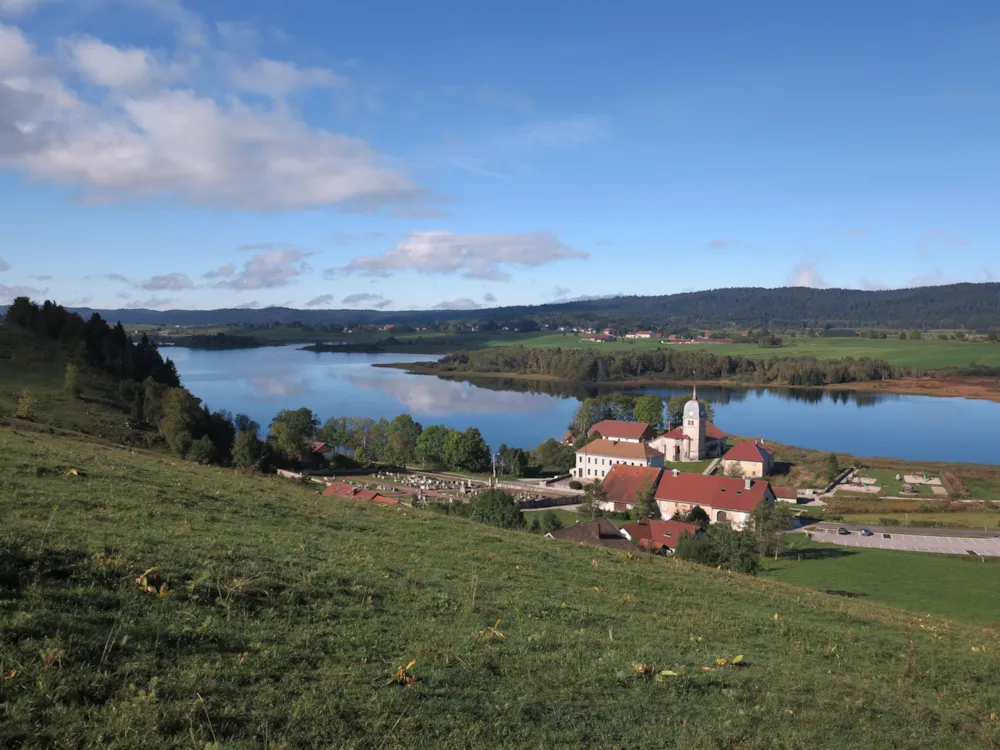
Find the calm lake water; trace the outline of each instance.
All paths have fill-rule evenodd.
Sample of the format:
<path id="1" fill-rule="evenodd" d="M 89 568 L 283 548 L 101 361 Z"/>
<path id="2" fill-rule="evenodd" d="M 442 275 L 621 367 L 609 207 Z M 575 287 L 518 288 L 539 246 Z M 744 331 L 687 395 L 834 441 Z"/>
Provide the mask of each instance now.
<path id="1" fill-rule="evenodd" d="M 579 388 L 541 382 L 487 379 L 474 383 L 416 375 L 372 364 L 432 360 L 438 357 L 406 354 L 311 353 L 290 346 L 224 351 L 166 348 L 163 353 L 174 360 L 184 385 L 212 408 L 246 413 L 265 427 L 278 410 L 308 406 L 322 421 L 331 416 L 393 417 L 406 411 L 424 425 L 441 424 L 458 429 L 476 426 L 495 450 L 501 443 L 530 449 L 547 438 L 562 436 L 582 397 L 599 393 L 599 388 Z M 1000 464 L 1000 403 L 966 399 L 789 389 L 702 387 L 698 395 L 714 404 L 716 425 L 728 432 L 821 450 L 910 459 Z M 669 397 L 689 390 L 677 388 L 618 389 Z"/>

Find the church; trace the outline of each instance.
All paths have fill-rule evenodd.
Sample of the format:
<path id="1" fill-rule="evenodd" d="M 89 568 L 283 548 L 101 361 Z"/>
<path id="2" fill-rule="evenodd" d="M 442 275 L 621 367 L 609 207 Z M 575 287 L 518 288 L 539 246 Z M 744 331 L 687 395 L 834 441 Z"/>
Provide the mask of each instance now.
<path id="1" fill-rule="evenodd" d="M 707 412 L 703 403 L 697 399 L 696 385 L 691 400 L 685 403 L 681 425 L 651 440 L 647 444 L 664 455 L 664 460 L 668 462 L 691 462 L 717 458 L 725 453 L 727 435 L 707 420 Z"/>

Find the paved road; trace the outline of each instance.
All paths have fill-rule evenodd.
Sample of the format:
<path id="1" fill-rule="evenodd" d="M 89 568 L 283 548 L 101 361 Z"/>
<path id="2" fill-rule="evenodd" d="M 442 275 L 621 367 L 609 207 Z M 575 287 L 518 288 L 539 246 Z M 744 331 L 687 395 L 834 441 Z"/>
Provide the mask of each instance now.
<path id="1" fill-rule="evenodd" d="M 945 530 L 933 530 L 933 533 L 923 533 L 919 530 L 907 529 L 901 531 L 896 527 L 882 529 L 877 531 L 873 528 L 874 535 L 869 537 L 860 536 L 861 527 L 844 526 L 852 532 L 847 535 L 837 534 L 838 524 L 817 524 L 801 530 L 811 533 L 814 541 L 837 544 L 844 546 L 954 554 L 971 554 L 979 556 L 1000 556 L 1000 537 L 992 536 L 988 538 L 965 535 L 961 532 L 949 532 Z"/>

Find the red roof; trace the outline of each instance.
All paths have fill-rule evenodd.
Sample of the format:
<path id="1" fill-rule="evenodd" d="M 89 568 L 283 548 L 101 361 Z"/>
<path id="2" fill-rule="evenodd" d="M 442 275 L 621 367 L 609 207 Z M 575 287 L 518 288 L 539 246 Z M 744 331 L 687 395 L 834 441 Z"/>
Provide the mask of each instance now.
<path id="1" fill-rule="evenodd" d="M 797 499 L 799 494 L 798 489 L 794 487 L 786 486 L 774 486 L 772 489 L 776 497 L 790 499 Z"/>
<path id="2" fill-rule="evenodd" d="M 722 431 L 710 422 L 706 422 L 706 437 L 718 440 L 723 440 L 727 438 L 727 434 Z M 659 436 L 675 439 L 688 439 L 683 433 L 683 427 L 679 426 L 668 432 L 664 433 Z"/>
<path id="3" fill-rule="evenodd" d="M 761 480 L 750 480 L 679 472 L 675 477 L 672 471 L 663 471 L 655 495 L 656 500 L 669 501 L 718 509 L 748 512 L 754 509 L 760 501 L 770 494 L 770 488 L 768 482 Z"/>
<path id="4" fill-rule="evenodd" d="M 625 524 L 623 528 L 632 538 L 636 542 L 645 547 L 673 549 L 682 535 L 686 533 L 693 536 L 702 531 L 698 525 L 671 520 L 641 519 L 636 523 Z"/>
<path id="5" fill-rule="evenodd" d="M 562 443 L 572 443 L 574 439 L 573 432 L 567 431 L 562 438 Z"/>
<path id="6" fill-rule="evenodd" d="M 619 464 L 612 467 L 602 482 L 601 487 L 615 504 L 623 504 L 632 505 L 640 492 L 649 484 L 656 484 L 662 469 L 654 467 L 628 466 L 623 464 Z"/>
<path id="7" fill-rule="evenodd" d="M 723 456 L 723 460 L 732 460 L 763 463 L 772 459 L 775 451 L 756 442 L 745 441 L 738 443 Z"/>
<path id="8" fill-rule="evenodd" d="M 372 490 L 343 483 L 334 482 L 328 485 L 322 494 L 325 496 L 330 496 L 396 505 L 400 502 L 396 499 L 382 495 Z"/>
<path id="9" fill-rule="evenodd" d="M 316 442 L 312 442 L 311 445 L 312 451 L 316 453 L 322 453 L 327 451 L 331 451 L 334 449 L 325 442 L 318 441 Z"/>
<path id="10" fill-rule="evenodd" d="M 634 422 L 615 420 L 604 420 L 592 426 L 588 432 L 588 436 L 598 433 L 604 438 L 622 440 L 641 440 L 650 439 L 656 435 L 648 423 Z"/>

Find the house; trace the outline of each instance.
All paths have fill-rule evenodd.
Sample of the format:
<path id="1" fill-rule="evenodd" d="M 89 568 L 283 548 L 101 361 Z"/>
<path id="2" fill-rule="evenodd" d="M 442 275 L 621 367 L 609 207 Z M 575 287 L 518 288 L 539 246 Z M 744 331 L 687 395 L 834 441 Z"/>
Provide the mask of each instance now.
<path id="1" fill-rule="evenodd" d="M 312 454 L 320 457 L 329 462 L 333 460 L 335 453 L 334 448 L 325 442 L 319 441 L 310 442 L 310 447 Z"/>
<path id="2" fill-rule="evenodd" d="M 636 466 L 617 464 L 612 467 L 601 483 L 601 487 L 608 496 L 608 500 L 599 504 L 601 510 L 617 512 L 626 512 L 631 509 L 638 495 L 648 486 L 655 487 L 658 483 L 662 469 L 654 466 Z"/>
<path id="3" fill-rule="evenodd" d="M 779 501 L 794 504 L 798 504 L 799 494 L 798 488 L 786 486 L 773 486 L 772 489 L 775 495 L 777 501 Z"/>
<path id="4" fill-rule="evenodd" d="M 594 334 L 589 336 L 586 340 L 595 343 L 608 343 L 616 340 L 615 336 L 606 334 Z"/>
<path id="5" fill-rule="evenodd" d="M 614 336 L 614 330 L 610 328 L 604 328 L 602 332 L 605 336 Z"/>
<path id="6" fill-rule="evenodd" d="M 574 436 L 572 432 L 568 431 L 562 436 L 561 442 L 566 445 L 572 445 L 574 442 Z"/>
<path id="7" fill-rule="evenodd" d="M 664 455 L 667 462 L 691 462 L 704 460 L 721 456 L 725 450 L 727 435 L 707 420 L 707 412 L 703 403 L 697 399 L 695 386 L 692 398 L 684 406 L 681 425 L 668 432 L 664 433 L 649 442 L 650 446 Z"/>
<path id="8" fill-rule="evenodd" d="M 647 331 L 641 331 L 631 332 L 625 335 L 625 338 L 632 339 L 644 339 L 661 338 L 661 334 L 651 331 L 645 330 Z"/>
<path id="9" fill-rule="evenodd" d="M 769 475 L 774 470 L 774 450 L 755 440 L 754 442 L 744 441 L 738 443 L 722 456 L 722 470 L 727 476 L 759 478 Z"/>
<path id="10" fill-rule="evenodd" d="M 635 422 L 616 420 L 602 420 L 591 427 L 587 435 L 591 437 L 597 435 L 603 438 L 624 442 L 640 443 L 652 439 L 656 434 L 649 424 L 641 422 Z"/>
<path id="11" fill-rule="evenodd" d="M 576 466 L 574 474 L 577 478 L 588 478 L 594 481 L 603 480 L 613 466 L 622 464 L 632 466 L 654 466 L 663 468 L 663 454 L 651 448 L 646 443 L 617 441 L 602 438 L 591 442 L 576 451 Z"/>
<path id="12" fill-rule="evenodd" d="M 643 547 L 657 551 L 663 549 L 672 553 L 681 537 L 686 534 L 696 536 L 702 533 L 701 528 L 697 525 L 673 520 L 641 519 L 637 522 L 625 524 L 622 529 L 633 541 Z"/>
<path id="13" fill-rule="evenodd" d="M 634 548 L 632 542 L 613 524 L 607 518 L 600 518 L 592 521 L 580 522 L 573 526 L 556 530 L 544 535 L 548 538 L 570 541 L 607 547 L 624 551 L 630 551 Z"/>
<path id="14" fill-rule="evenodd" d="M 334 482 L 329 484 L 322 493 L 324 496 L 367 501 L 392 505 L 399 505 L 398 499 L 382 495 L 372 490 L 344 483 Z"/>
<path id="15" fill-rule="evenodd" d="M 702 507 L 712 522 L 726 522 L 736 529 L 740 529 L 747 521 L 751 512 L 764 500 L 772 508 L 776 499 L 768 482 L 761 480 L 745 479 L 685 473 L 674 471 L 663 471 L 654 496 L 664 519 L 669 519 L 677 515 L 686 513 L 696 506 Z"/>

